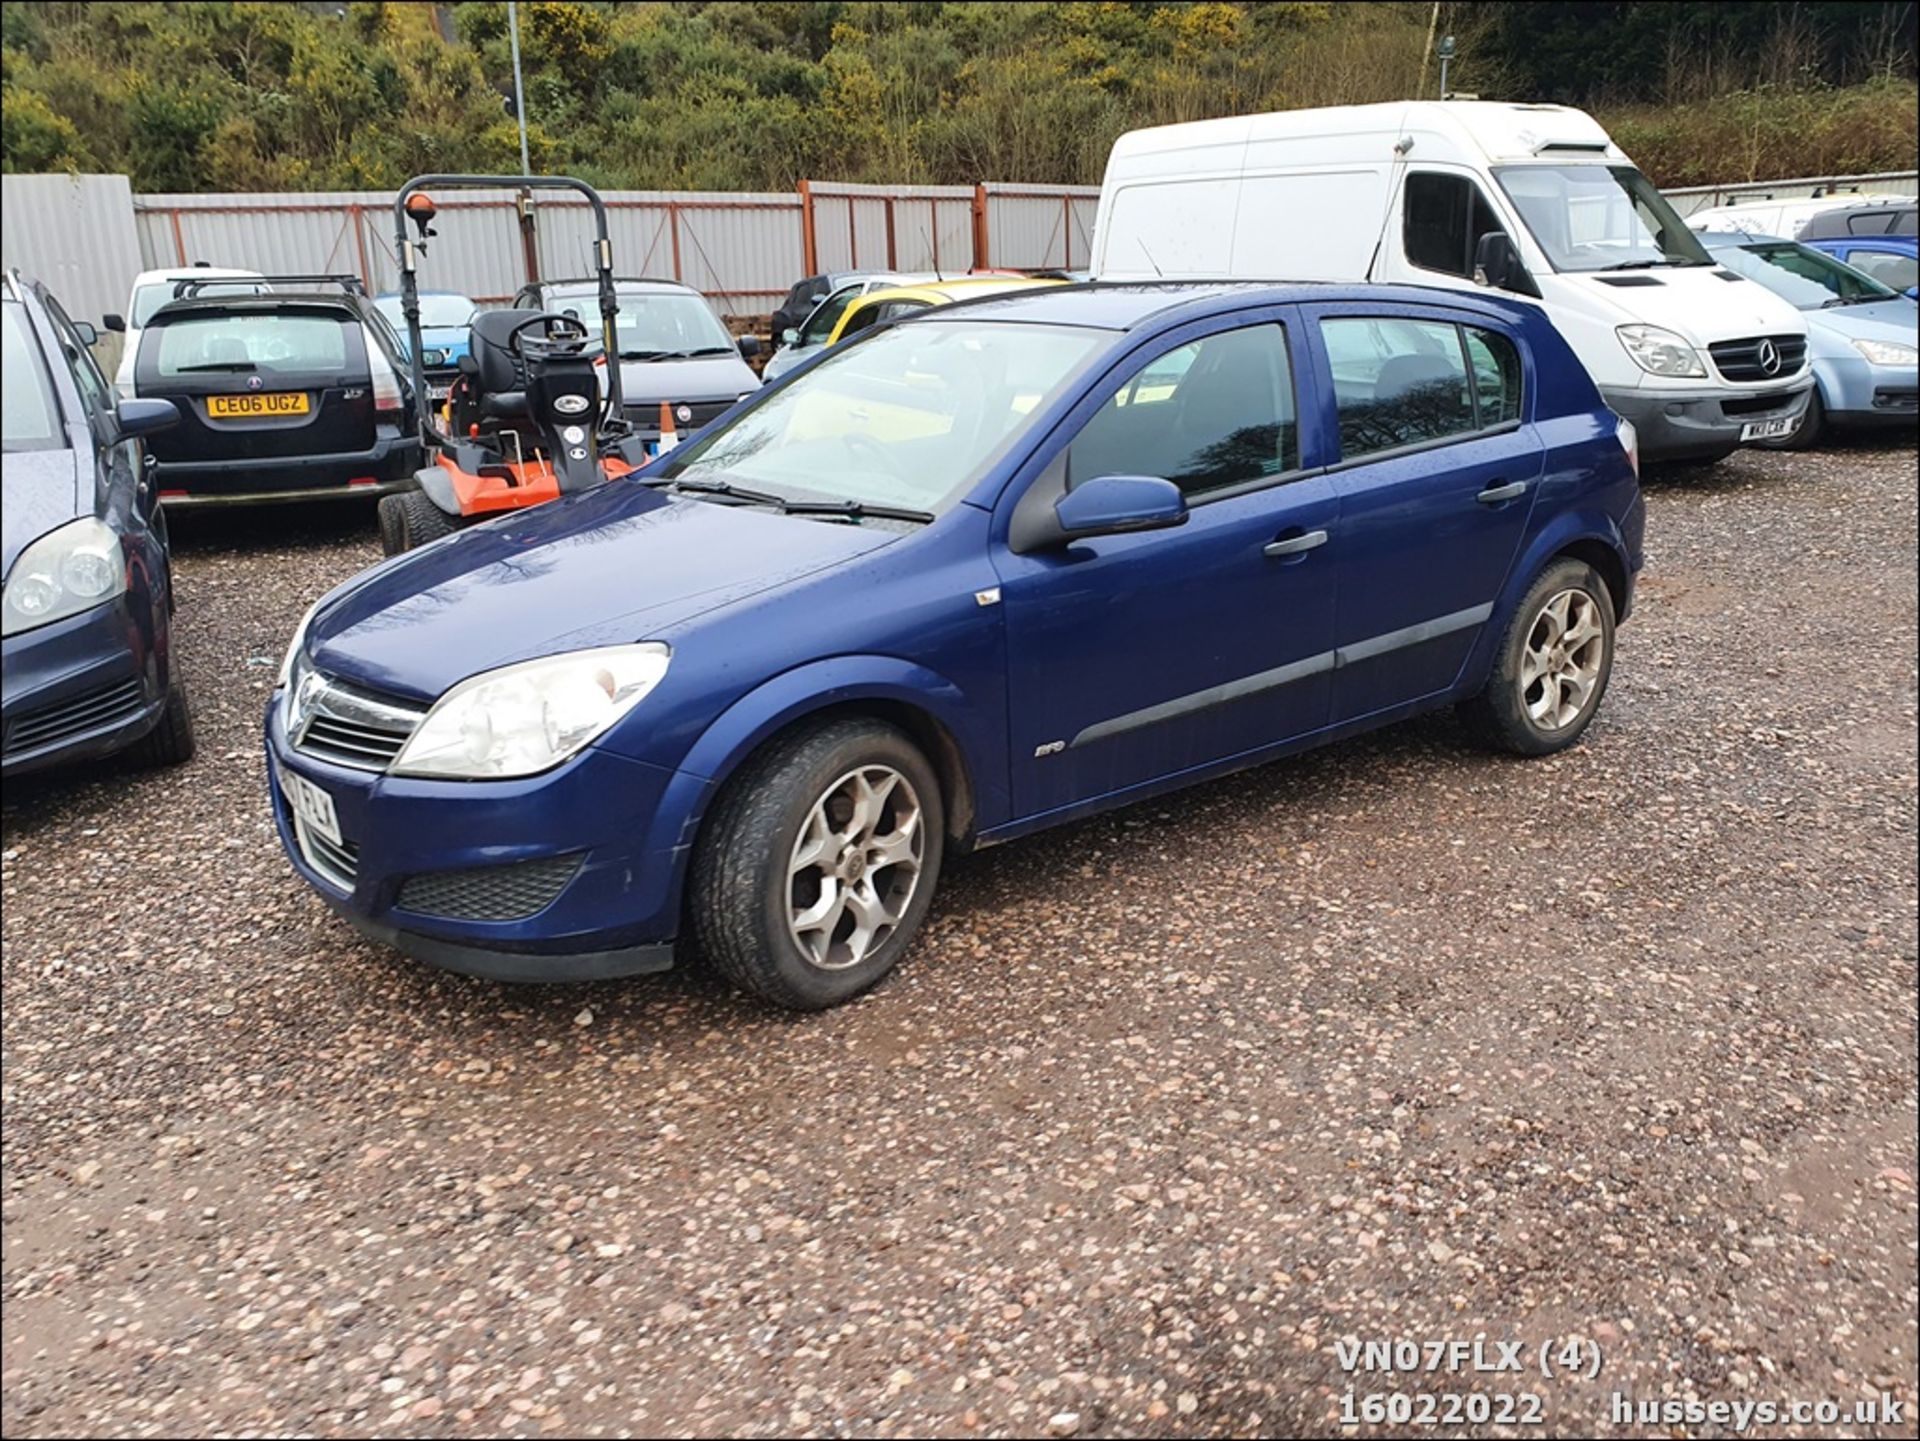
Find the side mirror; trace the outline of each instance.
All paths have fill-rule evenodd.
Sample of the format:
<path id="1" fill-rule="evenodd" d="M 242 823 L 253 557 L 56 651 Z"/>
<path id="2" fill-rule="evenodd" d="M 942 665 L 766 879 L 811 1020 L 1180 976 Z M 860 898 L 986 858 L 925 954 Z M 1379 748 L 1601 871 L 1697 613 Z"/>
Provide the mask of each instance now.
<path id="1" fill-rule="evenodd" d="M 124 333 L 127 327 L 124 316 L 117 313 L 107 313 L 102 317 L 101 327 L 110 332 Z"/>
<path id="2" fill-rule="evenodd" d="M 743 358 L 752 358 L 758 356 L 761 352 L 761 344 L 757 336 L 743 336 L 737 340 L 739 352 Z"/>
<path id="3" fill-rule="evenodd" d="M 83 320 L 75 320 L 71 322 L 76 334 L 85 346 L 91 347 L 98 343 L 99 336 L 97 330 L 91 323 Z"/>
<path id="4" fill-rule="evenodd" d="M 793 347 L 798 345 L 800 337 L 799 329 L 792 327 L 788 327 L 782 332 L 781 341 L 784 346 Z"/>
<path id="5" fill-rule="evenodd" d="M 1482 236 L 1476 247 L 1474 261 L 1474 280 L 1479 284 L 1523 294 L 1538 295 L 1537 290 L 1509 236 L 1498 230 Z"/>
<path id="6" fill-rule="evenodd" d="M 1920 286 L 1909 287 L 1904 293 L 1909 299 L 1920 301 Z"/>
<path id="7" fill-rule="evenodd" d="M 1058 541 L 1065 542 L 1106 535 L 1158 530 L 1185 524 L 1189 514 L 1183 491 L 1169 480 L 1148 476 L 1112 475 L 1091 479 L 1066 492 L 1053 506 Z"/>
<path id="8" fill-rule="evenodd" d="M 116 407 L 115 420 L 119 438 L 123 440 L 145 436 L 172 427 L 180 420 L 179 412 L 172 401 L 158 398 L 122 398 Z"/>

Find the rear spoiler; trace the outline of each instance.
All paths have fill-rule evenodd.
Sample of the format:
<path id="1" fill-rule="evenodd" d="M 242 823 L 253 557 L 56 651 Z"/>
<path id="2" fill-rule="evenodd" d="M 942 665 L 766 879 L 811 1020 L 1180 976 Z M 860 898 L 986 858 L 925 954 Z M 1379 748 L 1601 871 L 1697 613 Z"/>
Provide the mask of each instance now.
<path id="1" fill-rule="evenodd" d="M 257 286 L 270 292 L 274 287 L 295 288 L 318 286 L 336 286 L 346 293 L 364 296 L 366 292 L 360 277 L 350 274 L 287 274 L 275 275 L 210 277 L 181 279 L 174 282 L 173 299 L 193 298 L 205 289 L 214 287 Z"/>

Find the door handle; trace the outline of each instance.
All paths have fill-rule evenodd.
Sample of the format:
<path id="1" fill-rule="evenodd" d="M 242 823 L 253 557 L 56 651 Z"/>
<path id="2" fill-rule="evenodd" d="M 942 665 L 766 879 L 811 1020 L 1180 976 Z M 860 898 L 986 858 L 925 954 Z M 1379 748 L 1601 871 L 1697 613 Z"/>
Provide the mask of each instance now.
<path id="1" fill-rule="evenodd" d="M 1529 482 L 1520 481 L 1503 484 L 1496 484 L 1479 492 L 1475 499 L 1482 504 L 1495 504 L 1521 496 L 1529 489 Z"/>
<path id="2" fill-rule="evenodd" d="M 1304 553 L 1325 544 L 1329 534 L 1323 529 L 1286 536 L 1267 544 L 1263 549 L 1263 554 L 1270 558 L 1284 557 Z"/>

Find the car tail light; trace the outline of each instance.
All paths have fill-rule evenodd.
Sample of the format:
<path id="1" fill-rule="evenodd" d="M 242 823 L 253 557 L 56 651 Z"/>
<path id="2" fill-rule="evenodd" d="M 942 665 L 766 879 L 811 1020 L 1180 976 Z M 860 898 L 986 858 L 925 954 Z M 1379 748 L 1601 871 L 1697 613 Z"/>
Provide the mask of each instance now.
<path id="1" fill-rule="evenodd" d="M 1637 481 L 1641 473 L 1637 431 L 1633 424 L 1625 418 L 1617 418 L 1616 435 L 1631 465 Z"/>
<path id="2" fill-rule="evenodd" d="M 384 356 L 369 341 L 368 350 L 370 362 L 372 393 L 376 411 L 388 412 L 402 410 L 404 403 L 403 394 L 398 376 Z"/>

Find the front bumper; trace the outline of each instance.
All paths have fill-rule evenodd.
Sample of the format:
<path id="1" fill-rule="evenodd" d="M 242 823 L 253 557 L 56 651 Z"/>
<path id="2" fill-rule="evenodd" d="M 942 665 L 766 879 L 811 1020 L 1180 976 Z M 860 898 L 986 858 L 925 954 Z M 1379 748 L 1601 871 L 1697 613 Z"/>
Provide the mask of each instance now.
<path id="1" fill-rule="evenodd" d="M 111 602 L 11 637 L 0 645 L 0 718 L 5 740 L 0 745 L 0 771 L 8 778 L 54 765 L 109 756 L 140 740 L 154 727 L 165 705 L 166 681 L 154 643 L 152 618 L 137 613 L 143 602 L 132 591 Z"/>
<path id="2" fill-rule="evenodd" d="M 1642 461 L 1656 462 L 1721 458 L 1739 447 L 1745 424 L 1785 417 L 1798 421 L 1812 392 L 1815 379 L 1809 373 L 1799 384 L 1784 390 L 1719 387 L 1680 391 L 1601 388 L 1605 404 L 1636 427 Z"/>
<path id="3" fill-rule="evenodd" d="M 270 801 L 280 839 L 296 871 L 359 930 L 435 966 L 504 981 L 576 981 L 662 970 L 670 966 L 692 829 L 711 782 L 589 748 L 551 772 L 516 780 L 479 782 L 437 781 L 385 775 L 330 764 L 288 745 L 276 695 L 268 710 L 266 732 Z M 511 920 L 470 919 L 409 909 L 402 896 L 410 880 L 449 873 L 481 876 L 528 863 L 577 856 L 579 864 L 548 904 Z M 351 875 L 314 864 L 291 814 L 281 773 L 290 771 L 321 787 L 332 799 L 345 847 L 329 859 L 350 858 Z"/>
<path id="4" fill-rule="evenodd" d="M 372 447 L 362 451 L 295 456 L 208 461 L 151 461 L 155 484 L 168 507 L 251 504 L 351 497 L 368 498 L 414 488 L 413 473 L 420 463 L 421 445 L 415 433 L 397 433 L 381 436 Z"/>
<path id="5" fill-rule="evenodd" d="M 1828 419 L 1840 428 L 1913 428 L 1920 415 L 1920 367 L 1875 365 L 1858 356 L 1816 359 L 1815 370 Z"/>

